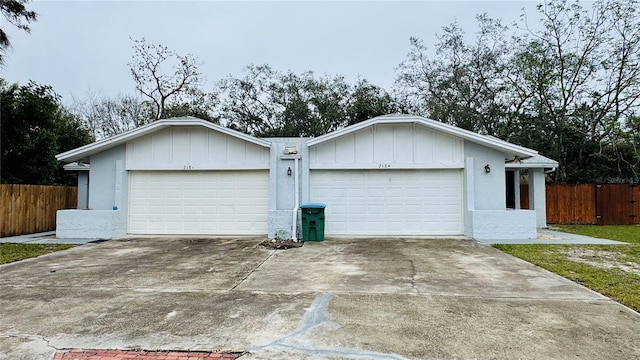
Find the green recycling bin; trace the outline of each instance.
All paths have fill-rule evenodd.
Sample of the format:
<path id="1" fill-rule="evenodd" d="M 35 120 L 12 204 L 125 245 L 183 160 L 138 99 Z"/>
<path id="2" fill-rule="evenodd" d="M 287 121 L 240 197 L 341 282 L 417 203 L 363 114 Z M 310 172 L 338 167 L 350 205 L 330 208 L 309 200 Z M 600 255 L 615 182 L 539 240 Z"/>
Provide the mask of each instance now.
<path id="1" fill-rule="evenodd" d="M 326 205 L 322 203 L 305 203 L 300 206 L 302 213 L 302 235 L 303 241 L 315 241 L 319 242 L 324 240 L 325 212 Z"/>

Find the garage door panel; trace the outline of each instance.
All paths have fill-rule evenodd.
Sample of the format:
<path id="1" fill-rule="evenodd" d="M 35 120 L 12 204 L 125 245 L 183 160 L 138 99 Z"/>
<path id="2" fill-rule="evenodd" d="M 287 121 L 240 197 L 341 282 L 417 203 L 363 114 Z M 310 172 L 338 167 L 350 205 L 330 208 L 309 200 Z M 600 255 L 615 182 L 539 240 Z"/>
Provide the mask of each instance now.
<path id="1" fill-rule="evenodd" d="M 310 175 L 311 201 L 323 202 L 327 204 L 326 213 L 326 234 L 333 235 L 445 235 L 462 233 L 462 174 L 460 169 L 447 170 L 313 170 Z"/>
<path id="2" fill-rule="evenodd" d="M 332 224 L 332 226 L 333 230 L 337 233 L 341 233 L 342 234 L 347 233 L 348 229 L 345 222 L 341 222 L 337 221 Z"/>
<path id="3" fill-rule="evenodd" d="M 133 171 L 130 176 L 129 232 L 133 234 L 207 234 L 218 235 L 267 234 L 267 225 L 269 195 L 267 171 L 206 171 L 201 172 L 191 171 Z"/>
<path id="4" fill-rule="evenodd" d="M 182 226 L 183 225 L 179 222 L 167 222 L 165 223 L 166 229 L 167 229 L 171 231 L 177 231 L 181 230 Z"/>

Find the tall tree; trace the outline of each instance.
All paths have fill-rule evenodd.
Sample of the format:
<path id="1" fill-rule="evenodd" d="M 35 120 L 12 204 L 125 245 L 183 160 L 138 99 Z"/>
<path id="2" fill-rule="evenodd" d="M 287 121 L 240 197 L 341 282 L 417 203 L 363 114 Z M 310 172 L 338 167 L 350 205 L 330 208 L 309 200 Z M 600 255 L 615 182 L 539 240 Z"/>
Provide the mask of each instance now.
<path id="1" fill-rule="evenodd" d="M 154 120 L 155 109 L 152 103 L 131 95 L 118 95 L 114 97 L 108 97 L 89 92 L 82 98 L 75 98 L 67 110 L 86 127 L 94 140 L 99 140 L 113 136 L 149 123 Z M 168 104 L 164 112 L 165 118 L 191 116 L 218 123 L 214 113 L 216 101 L 210 94 L 199 93 L 191 98 L 189 102 L 172 102 Z"/>
<path id="2" fill-rule="evenodd" d="M 153 118 L 153 109 L 151 105 L 134 96 L 128 95 L 119 95 L 113 98 L 101 96 L 99 94 L 87 93 L 86 97 L 82 99 L 75 98 L 69 110 L 76 118 L 80 120 L 89 131 L 94 140 L 100 140 L 135 128 L 149 123 Z"/>
<path id="3" fill-rule="evenodd" d="M 505 59 L 509 48 L 506 33 L 507 28 L 497 21 L 484 14 L 476 17 L 479 29 L 474 43 L 468 45 L 465 41 L 465 31 L 455 22 L 442 28 L 442 33 L 437 36 L 438 41 L 435 48 L 435 57 L 429 56 L 429 51 L 420 39 L 414 37 L 410 39 L 411 47 L 407 58 L 398 68 L 398 75 L 396 84 L 409 102 L 408 107 L 419 113 L 440 121 L 466 129 L 491 135 L 498 135 L 504 122 L 505 108 L 500 99 L 505 90 L 501 78 L 506 70 Z"/>
<path id="4" fill-rule="evenodd" d="M 347 119 L 346 111 L 350 87 L 341 76 L 315 77 L 311 71 L 299 75 L 291 72 L 283 73 L 278 72 L 265 65 L 257 66 L 251 65 L 246 68 L 244 77 L 240 78 L 229 77 L 219 82 L 216 87 L 216 94 L 220 100 L 220 118 L 224 120 L 229 127 L 258 136 L 318 136 L 346 125 Z"/>
<path id="5" fill-rule="evenodd" d="M 559 182 L 639 180 L 637 167 L 639 155 L 632 144 L 635 118 L 640 111 L 640 12 L 638 0 L 598 1 L 583 6 L 579 1 L 551 0 L 538 6 L 536 26 L 528 27 L 529 15 L 524 12 L 511 37 L 508 28 L 483 15 L 477 17 L 478 31 L 475 43 L 466 43 L 463 29 L 455 23 L 442 29 L 433 58 L 419 39 L 412 38 L 409 56 L 398 68 L 397 91 L 408 103 L 405 108 L 414 109 L 435 119 L 488 135 L 492 135 L 539 150 L 543 154 L 559 161 L 560 165 L 553 179 Z"/>
<path id="6" fill-rule="evenodd" d="M 1 179 L 3 183 L 48 184 L 64 184 L 70 182 L 69 174 L 65 174 L 61 164 L 55 158 L 56 154 L 87 144 L 91 140 L 88 131 L 72 116 L 59 105 L 60 98 L 51 87 L 41 85 L 31 82 L 25 86 L 20 86 L 16 84 L 9 85 L 0 79 L 1 141 L 2 145 L 1 158 Z"/>
<path id="7" fill-rule="evenodd" d="M 377 116 L 398 112 L 402 112 L 401 108 L 390 94 L 381 87 L 371 84 L 367 80 L 361 79 L 352 89 L 349 99 L 346 111 L 347 121 L 347 125 L 355 124 Z"/>
<path id="8" fill-rule="evenodd" d="M 188 102 L 189 96 L 196 95 L 201 81 L 201 75 L 198 69 L 198 60 L 192 55 L 180 55 L 170 50 L 166 46 L 158 44 L 149 44 L 144 38 L 140 40 L 133 40 L 133 47 L 134 53 L 132 61 L 128 64 L 138 92 L 149 100 L 153 106 L 153 119 L 166 118 L 165 112 L 168 106 L 172 103 Z"/>
<path id="9" fill-rule="evenodd" d="M 191 94 L 189 98 L 180 102 L 171 102 L 165 110 L 164 115 L 165 118 L 190 116 L 195 117 L 215 123 L 220 123 L 216 109 L 219 100 L 213 94 L 209 94 L 196 89 Z"/>
<path id="10" fill-rule="evenodd" d="M 29 24 L 37 19 L 37 14 L 33 11 L 27 10 L 26 6 L 25 6 L 28 0 L 0 0 L 0 11 L 7 21 L 21 30 L 30 33 L 30 28 Z M 11 42 L 8 35 L 4 29 L 0 28 L 0 65 L 4 64 L 4 55 L 7 49 L 11 47 Z"/>
<path id="11" fill-rule="evenodd" d="M 603 181 L 625 178 L 633 169 L 612 169 L 608 165 L 611 161 L 625 156 L 619 149 L 626 148 L 619 143 L 628 137 L 619 136 L 628 130 L 624 122 L 640 110 L 640 9 L 636 0 L 613 1 L 596 1 L 586 10 L 579 2 L 557 1 L 538 5 L 541 27 L 529 28 L 525 13 L 520 28 L 525 32 L 517 38 L 508 81 L 521 106 L 514 110 L 515 128 L 519 129 L 510 138 L 514 141 L 538 148 L 558 160 L 561 165 L 555 177 L 559 181 Z M 629 161 L 620 161 L 621 166 L 626 167 Z M 522 129 L 536 129 L 523 134 Z"/>

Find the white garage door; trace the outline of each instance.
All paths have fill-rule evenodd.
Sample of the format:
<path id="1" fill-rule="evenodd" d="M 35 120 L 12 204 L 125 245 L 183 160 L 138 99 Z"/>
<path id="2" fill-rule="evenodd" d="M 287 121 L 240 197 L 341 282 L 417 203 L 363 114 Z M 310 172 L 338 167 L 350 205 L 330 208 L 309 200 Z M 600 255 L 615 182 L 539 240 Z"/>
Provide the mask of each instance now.
<path id="1" fill-rule="evenodd" d="M 450 170 L 321 170 L 312 171 L 310 177 L 311 190 L 310 199 L 315 202 L 327 203 L 325 225 L 325 233 L 331 235 L 451 235 L 463 233 L 462 208 L 462 170 Z"/>
<path id="2" fill-rule="evenodd" d="M 136 234 L 200 234 L 223 235 L 266 234 L 269 198 L 269 184 L 268 171 L 132 171 L 130 174 L 129 233 Z"/>

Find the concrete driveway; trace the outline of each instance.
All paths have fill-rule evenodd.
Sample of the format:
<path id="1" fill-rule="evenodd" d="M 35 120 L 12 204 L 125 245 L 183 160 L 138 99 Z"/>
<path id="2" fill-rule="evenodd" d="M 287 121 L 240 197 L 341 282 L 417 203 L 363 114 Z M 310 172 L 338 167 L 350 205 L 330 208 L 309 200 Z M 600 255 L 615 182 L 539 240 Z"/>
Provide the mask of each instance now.
<path id="1" fill-rule="evenodd" d="M 445 358 L 512 359 L 577 358 L 627 359 L 640 357 L 640 315 L 600 295 L 539 268 L 468 239 L 330 239 L 321 243 L 306 243 L 302 248 L 275 251 L 259 247 L 260 238 L 148 238 L 127 239 L 88 245 L 0 267 L 0 359 L 52 359 L 57 348 L 111 349 L 249 351 L 240 359 L 320 359 L 329 358 L 362 359 L 440 359 Z"/>

